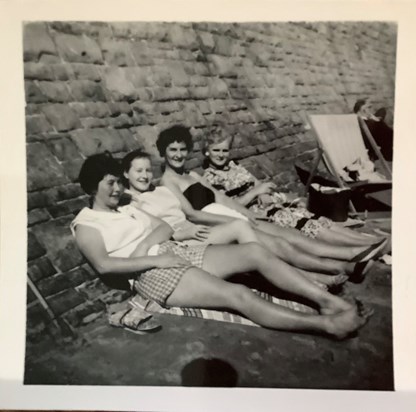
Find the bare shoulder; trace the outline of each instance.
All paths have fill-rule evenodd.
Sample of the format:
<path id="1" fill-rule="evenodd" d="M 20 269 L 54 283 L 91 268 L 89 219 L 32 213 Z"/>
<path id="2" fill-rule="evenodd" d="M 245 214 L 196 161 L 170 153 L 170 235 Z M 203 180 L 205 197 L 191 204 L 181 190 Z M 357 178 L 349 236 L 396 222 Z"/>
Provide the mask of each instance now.
<path id="1" fill-rule="evenodd" d="M 200 175 L 194 171 L 190 171 L 189 174 L 190 177 L 198 181 L 200 181 L 202 179 L 201 175 Z"/>

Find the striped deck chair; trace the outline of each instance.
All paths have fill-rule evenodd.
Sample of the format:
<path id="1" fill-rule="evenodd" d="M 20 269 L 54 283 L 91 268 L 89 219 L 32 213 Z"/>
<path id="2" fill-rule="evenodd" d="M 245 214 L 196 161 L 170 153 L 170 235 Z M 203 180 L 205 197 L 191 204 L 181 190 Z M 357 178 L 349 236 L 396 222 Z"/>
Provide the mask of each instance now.
<path id="1" fill-rule="evenodd" d="M 307 192 L 321 160 L 323 160 L 328 170 L 334 177 L 339 187 L 349 187 L 353 190 L 361 192 L 365 194 L 382 190 L 391 189 L 391 169 L 381 153 L 365 122 L 355 114 L 347 114 L 333 115 L 324 114 L 320 115 L 309 115 L 308 119 L 318 144 L 318 154 L 306 185 Z M 341 176 L 344 168 L 351 165 L 358 159 L 369 160 L 361 131 L 360 126 L 379 159 L 383 171 L 378 170 L 385 178 L 385 180 L 374 182 L 369 181 L 348 183 L 344 181 Z M 351 209 L 355 212 L 353 204 Z"/>

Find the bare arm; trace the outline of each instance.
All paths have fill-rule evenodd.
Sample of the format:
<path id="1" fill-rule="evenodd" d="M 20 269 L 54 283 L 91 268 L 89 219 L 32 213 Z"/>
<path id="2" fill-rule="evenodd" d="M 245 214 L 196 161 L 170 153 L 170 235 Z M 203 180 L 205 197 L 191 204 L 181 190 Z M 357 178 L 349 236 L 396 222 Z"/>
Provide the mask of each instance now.
<path id="1" fill-rule="evenodd" d="M 159 261 L 162 256 L 149 256 L 129 258 L 110 257 L 107 252 L 101 235 L 98 230 L 84 225 L 78 225 L 76 229 L 76 242 L 81 252 L 85 257 L 91 266 L 100 274 L 131 274 L 135 276 L 137 272 L 143 271 L 157 267 L 159 267 Z"/>
<path id="2" fill-rule="evenodd" d="M 173 233 L 173 229 L 167 223 L 160 219 L 140 209 L 140 212 L 146 214 L 150 218 L 151 222 L 152 231 L 137 247 L 129 257 L 135 257 L 142 256 L 146 255 L 148 251 L 153 245 L 161 243 L 170 239 Z"/>
<path id="3" fill-rule="evenodd" d="M 203 212 L 204 211 L 195 210 L 190 203 L 183 194 L 179 187 L 177 183 L 169 179 L 164 178 L 162 181 L 162 184 L 170 189 L 180 202 L 182 210 L 190 221 L 197 223 L 208 224 L 215 224 L 226 223 L 234 220 L 232 217 Z"/>

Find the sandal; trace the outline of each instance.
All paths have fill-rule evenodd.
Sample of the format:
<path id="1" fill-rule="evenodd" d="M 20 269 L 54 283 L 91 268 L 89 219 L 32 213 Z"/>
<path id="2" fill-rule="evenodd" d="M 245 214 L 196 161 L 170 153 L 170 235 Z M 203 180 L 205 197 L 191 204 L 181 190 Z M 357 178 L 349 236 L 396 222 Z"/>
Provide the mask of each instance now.
<path id="1" fill-rule="evenodd" d="M 133 333 L 140 334 L 144 334 L 157 331 L 161 328 L 161 325 L 154 320 L 152 315 L 140 309 L 136 308 L 131 308 L 126 311 L 122 311 L 114 313 L 109 316 L 109 323 L 113 326 L 122 328 Z"/>
<path id="2" fill-rule="evenodd" d="M 376 258 L 381 254 L 384 248 L 387 244 L 389 239 L 385 238 L 379 242 L 372 245 L 362 252 L 360 253 L 352 259 L 352 262 L 363 263 Z"/>
<path id="3" fill-rule="evenodd" d="M 374 262 L 373 260 L 367 260 L 369 261 L 355 263 L 354 270 L 349 276 L 349 281 L 353 283 L 360 283 L 364 280 L 366 275 L 372 266 L 373 266 Z"/>

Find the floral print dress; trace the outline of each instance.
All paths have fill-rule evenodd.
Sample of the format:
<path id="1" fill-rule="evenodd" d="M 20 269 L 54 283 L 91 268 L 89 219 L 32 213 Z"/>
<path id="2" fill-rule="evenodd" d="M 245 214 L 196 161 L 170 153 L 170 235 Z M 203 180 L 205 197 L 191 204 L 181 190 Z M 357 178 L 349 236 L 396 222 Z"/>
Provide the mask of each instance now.
<path id="1" fill-rule="evenodd" d="M 286 194 L 276 192 L 270 195 L 262 195 L 255 198 L 247 207 L 256 214 L 266 217 L 269 221 L 277 224 L 282 227 L 296 228 L 308 237 L 315 238 L 322 228 L 329 228 L 333 222 L 329 219 L 325 217 L 317 217 L 302 206 L 294 205 L 287 201 Z M 256 180 L 252 174 L 242 166 L 232 161 L 224 168 L 220 170 L 209 166 L 204 173 L 203 178 L 216 189 L 233 198 L 241 197 L 255 186 Z"/>

